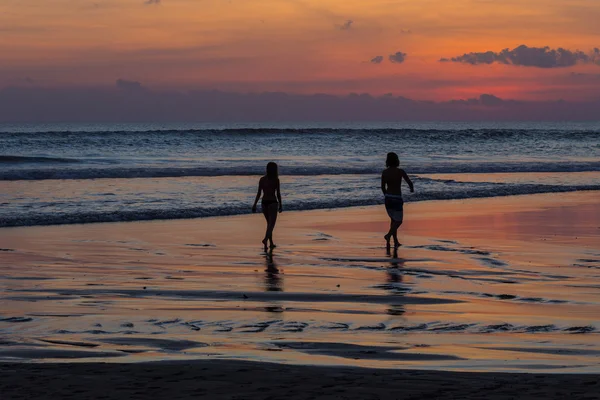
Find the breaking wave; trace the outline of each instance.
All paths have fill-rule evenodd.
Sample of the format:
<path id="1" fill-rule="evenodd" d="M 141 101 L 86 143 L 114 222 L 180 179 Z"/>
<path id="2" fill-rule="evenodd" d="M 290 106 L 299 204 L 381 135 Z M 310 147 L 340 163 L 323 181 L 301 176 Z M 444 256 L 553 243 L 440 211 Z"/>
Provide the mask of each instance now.
<path id="1" fill-rule="evenodd" d="M 0 180 L 8 181 L 27 180 L 95 179 L 156 178 L 234 176 L 245 176 L 262 175 L 264 171 L 264 165 L 256 163 L 240 163 L 234 166 L 210 167 L 164 167 L 160 166 L 140 167 L 105 167 L 59 168 L 50 167 L 42 168 L 13 168 L 0 171 Z M 530 172 L 534 173 L 557 172 L 579 172 L 600 171 L 600 161 L 580 162 L 533 162 L 521 163 L 517 162 L 489 163 L 476 162 L 466 163 L 457 163 L 440 162 L 433 164 L 411 166 L 410 174 L 468 173 L 517 173 Z M 380 166 L 354 166 L 344 165 L 338 166 L 284 165 L 281 169 L 282 174 L 294 176 L 341 175 L 353 174 L 358 175 L 378 174 L 382 171 Z M 41 158 L 47 161 L 16 161 L 20 163 L 32 162 L 55 163 L 76 163 L 81 161 L 74 159 L 63 159 Z M 35 160 L 39 157 L 21 157 L 28 160 Z"/>
<path id="2" fill-rule="evenodd" d="M 238 203 L 233 203 L 220 206 L 211 206 L 149 209 L 131 209 L 104 211 L 70 212 L 58 211 L 44 213 L 36 212 L 0 216 L 0 227 L 51 225 L 133 221 L 183 219 L 250 214 L 251 210 L 248 204 Z M 473 187 L 456 190 L 430 190 L 412 195 L 407 201 L 421 201 L 462 199 L 548 193 L 555 193 L 579 191 L 591 191 L 600 190 L 600 185 L 577 185 L 567 186 L 532 184 L 510 185 L 499 184 L 491 186 Z M 317 201 L 289 200 L 285 205 L 285 210 L 307 210 L 341 208 L 382 204 L 381 196 L 376 197 L 334 198 Z"/>

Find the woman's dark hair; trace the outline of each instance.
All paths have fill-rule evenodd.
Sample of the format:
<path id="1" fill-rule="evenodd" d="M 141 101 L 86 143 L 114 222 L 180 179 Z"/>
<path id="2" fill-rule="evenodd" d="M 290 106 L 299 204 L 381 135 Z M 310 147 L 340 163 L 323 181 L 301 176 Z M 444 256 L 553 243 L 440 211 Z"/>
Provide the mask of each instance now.
<path id="1" fill-rule="evenodd" d="M 398 155 L 394 152 L 389 152 L 387 155 L 386 163 L 386 167 L 399 167 L 400 163 Z"/>
<path id="2" fill-rule="evenodd" d="M 278 179 L 278 167 L 276 163 L 274 162 L 269 162 L 266 167 L 266 175 L 269 180 L 274 180 Z"/>

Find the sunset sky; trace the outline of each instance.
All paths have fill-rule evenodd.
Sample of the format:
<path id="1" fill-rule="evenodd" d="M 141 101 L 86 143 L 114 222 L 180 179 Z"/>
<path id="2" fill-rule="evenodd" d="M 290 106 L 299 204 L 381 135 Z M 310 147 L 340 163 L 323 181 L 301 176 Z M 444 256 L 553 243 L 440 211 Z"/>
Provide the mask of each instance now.
<path id="1" fill-rule="evenodd" d="M 318 93 L 345 94 L 352 92 L 380 95 L 390 93 L 415 99 L 441 101 L 474 97 L 487 93 L 504 98 L 522 100 L 555 100 L 586 101 L 600 98 L 600 52 L 594 49 L 600 46 L 600 0 L 204 0 L 1 0 L 0 5 L 0 86 L 73 87 L 113 87 L 118 79 L 137 82 L 153 90 L 216 89 L 237 92 L 277 91 L 306 94 Z M 566 49 L 559 57 L 552 52 L 560 48 Z M 513 50 L 522 45 L 521 52 Z"/>

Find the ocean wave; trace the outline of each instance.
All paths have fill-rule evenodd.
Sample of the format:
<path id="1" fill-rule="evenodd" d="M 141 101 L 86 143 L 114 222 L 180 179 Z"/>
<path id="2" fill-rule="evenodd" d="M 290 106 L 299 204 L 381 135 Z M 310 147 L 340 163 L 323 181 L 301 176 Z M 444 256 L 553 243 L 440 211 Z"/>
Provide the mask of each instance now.
<path id="1" fill-rule="evenodd" d="M 217 134 L 232 135 L 279 134 L 388 134 L 396 135 L 409 134 L 430 134 L 434 135 L 443 134 L 453 135 L 457 134 L 483 137 L 483 138 L 496 136 L 507 137 L 528 135 L 551 134 L 568 135 L 569 139 L 574 135 L 586 136 L 600 134 L 600 129 L 529 128 L 469 128 L 449 126 L 443 129 L 426 127 L 394 128 L 364 128 L 358 127 L 354 128 L 344 127 L 304 127 L 300 128 L 286 127 L 254 127 L 232 128 L 182 128 L 176 129 L 172 128 L 152 129 L 135 128 L 129 129 L 112 129 L 68 130 L 42 130 L 34 132 L 20 131 L 8 131 L 2 132 L 3 135 L 28 136 L 41 134 L 54 136 L 65 135 L 73 136 L 90 135 L 142 135 L 146 134 L 151 135 L 157 134 L 166 135 L 180 134 L 205 135 L 213 135 Z"/>
<path id="2" fill-rule="evenodd" d="M 26 213 L 19 215 L 0 216 L 0 227 L 76 224 L 135 221 L 184 219 L 239 215 L 252 213 L 249 205 L 236 203 L 216 207 L 214 206 L 165 209 L 136 209 L 105 212 L 101 211 L 73 212 Z M 473 187 L 460 190 L 431 190 L 426 192 L 416 193 L 406 198 L 407 202 L 495 197 L 545 193 L 555 193 L 579 191 L 595 191 L 600 190 L 600 185 L 575 185 L 567 186 L 532 184 L 512 185 L 498 184 L 491 187 Z M 284 204 L 284 210 L 289 211 L 342 208 L 358 206 L 365 206 L 381 204 L 383 200 L 378 196 L 374 197 L 328 199 L 323 201 L 312 201 L 292 200 Z"/>
<path id="3" fill-rule="evenodd" d="M 53 163 L 78 163 L 80 160 L 70 158 L 52 157 L 34 157 L 22 156 L 4 155 L 0 155 L 0 164 L 12 164 L 35 163 L 40 163 L 44 164 Z"/>
<path id="4" fill-rule="evenodd" d="M 263 175 L 265 166 L 256 164 L 247 164 L 228 167 L 112 167 L 88 168 L 13 168 L 0 171 L 0 181 L 37 180 L 70 180 L 130 178 L 166 178 L 189 177 L 244 176 Z M 467 173 L 514 173 L 525 172 L 532 173 L 555 172 L 587 172 L 600 171 L 600 161 L 580 162 L 513 162 L 491 163 L 472 162 L 468 163 L 446 163 L 442 162 L 433 164 L 411 166 L 409 173 L 414 174 Z M 365 175 L 381 173 L 381 166 L 314 166 L 304 165 L 288 166 L 282 165 L 281 170 L 282 175 L 297 176 L 342 175 Z"/>

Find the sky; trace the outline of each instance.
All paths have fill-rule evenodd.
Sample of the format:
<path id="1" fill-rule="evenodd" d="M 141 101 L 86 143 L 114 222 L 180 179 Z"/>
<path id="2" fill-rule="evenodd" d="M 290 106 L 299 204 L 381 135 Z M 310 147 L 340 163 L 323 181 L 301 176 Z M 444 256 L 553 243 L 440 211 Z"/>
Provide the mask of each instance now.
<path id="1" fill-rule="evenodd" d="M 399 97 L 439 103 L 480 98 L 481 94 L 529 104 L 561 101 L 590 105 L 600 100 L 600 0 L 205 0 L 1 0 L 0 8 L 0 99 L 18 89 L 21 96 L 59 95 L 65 91 L 88 91 L 91 99 L 102 91 L 146 91 L 146 96 L 162 96 L 166 93 L 214 90 L 237 93 L 281 92 L 306 98 L 317 93 L 346 97 L 351 93 Z M 10 116 L 0 114 L 0 120 L 11 120 Z"/>

